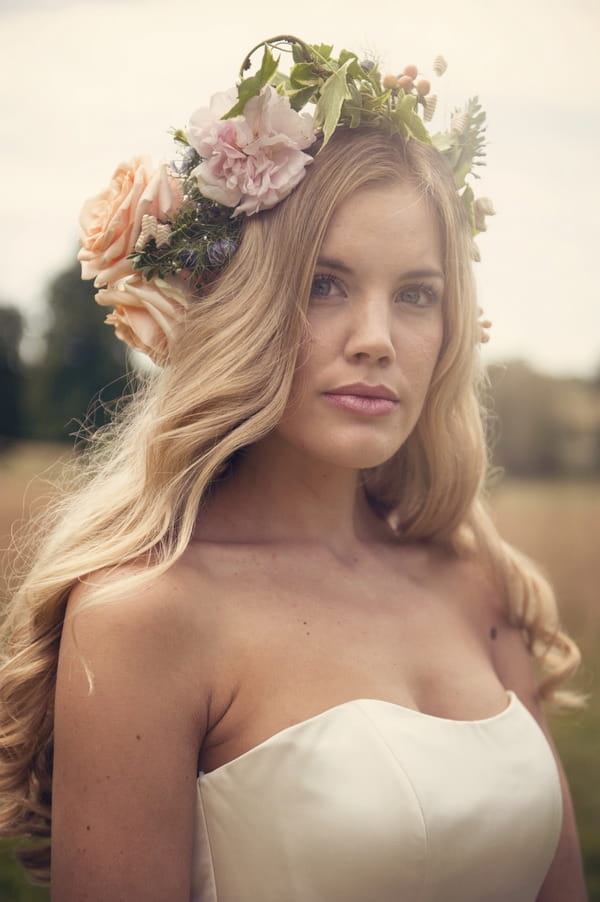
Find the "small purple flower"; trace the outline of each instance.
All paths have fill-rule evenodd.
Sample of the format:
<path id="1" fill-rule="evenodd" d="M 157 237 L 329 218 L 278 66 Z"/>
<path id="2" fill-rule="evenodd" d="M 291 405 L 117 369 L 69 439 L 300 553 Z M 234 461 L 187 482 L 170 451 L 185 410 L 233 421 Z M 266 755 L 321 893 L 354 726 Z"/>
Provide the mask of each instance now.
<path id="1" fill-rule="evenodd" d="M 209 245 L 207 249 L 207 255 L 210 265 L 216 268 L 220 268 L 228 263 L 236 252 L 238 243 L 228 238 L 222 238 Z"/>
<path id="2" fill-rule="evenodd" d="M 175 171 L 181 175 L 187 176 L 197 166 L 200 161 L 199 155 L 194 148 L 188 147 L 179 161 L 171 161 L 170 165 Z"/>
<path id="3" fill-rule="evenodd" d="M 190 248 L 184 248 L 179 254 L 179 263 L 183 269 L 193 269 L 197 264 L 199 257 L 198 252 Z"/>
<path id="4" fill-rule="evenodd" d="M 360 62 L 360 66 L 364 72 L 368 73 L 373 70 L 375 66 L 375 62 L 369 59 L 365 59 Z"/>

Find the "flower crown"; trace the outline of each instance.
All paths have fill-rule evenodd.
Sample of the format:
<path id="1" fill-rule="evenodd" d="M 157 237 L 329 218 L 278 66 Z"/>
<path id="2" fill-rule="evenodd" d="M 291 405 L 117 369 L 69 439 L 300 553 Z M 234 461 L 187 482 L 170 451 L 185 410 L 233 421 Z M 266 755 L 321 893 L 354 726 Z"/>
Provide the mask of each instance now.
<path id="1" fill-rule="evenodd" d="M 239 244 L 243 218 L 277 205 L 300 183 L 314 157 L 308 151 L 318 142 L 324 148 L 337 128 L 375 127 L 389 134 L 432 145 L 448 160 L 474 235 L 485 229 L 485 216 L 495 213 L 489 198 L 476 199 L 467 178 L 474 175 L 484 156 L 485 114 L 474 97 L 460 110 L 454 110 L 449 131 L 430 134 L 426 124 L 434 115 L 437 99 L 427 78 L 420 77 L 416 66 L 408 64 L 400 75 L 381 76 L 376 62 L 344 50 L 335 59 L 332 45 L 309 45 L 294 36 L 282 35 L 258 44 L 243 61 L 237 87 L 212 97 L 209 107 L 196 110 L 186 129 L 172 133 L 179 150 L 179 160 L 154 168 L 144 156 L 118 166 L 107 189 L 84 203 L 80 218 L 82 279 L 95 279 L 97 303 L 115 308 L 105 321 L 115 327 L 117 336 L 161 364 L 166 360 L 174 324 L 182 317 L 191 297 L 204 289 L 231 260 Z M 288 75 L 282 74 L 272 50 L 291 52 L 293 62 Z M 247 76 L 252 56 L 262 48 L 262 61 L 256 74 Z M 440 55 L 433 62 L 433 74 L 441 77 L 447 65 Z M 486 325 L 482 324 L 482 340 L 487 340 Z"/>

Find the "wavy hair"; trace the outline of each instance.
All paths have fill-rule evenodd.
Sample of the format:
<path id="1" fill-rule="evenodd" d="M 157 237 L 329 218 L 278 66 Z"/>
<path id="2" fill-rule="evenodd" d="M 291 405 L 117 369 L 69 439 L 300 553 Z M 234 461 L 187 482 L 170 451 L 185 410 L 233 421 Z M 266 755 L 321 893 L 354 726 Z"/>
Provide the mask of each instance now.
<path id="1" fill-rule="evenodd" d="M 53 708 L 58 652 L 69 592 L 82 581 L 92 588 L 90 604 L 109 599 L 116 582 L 131 589 L 167 570 L 184 553 L 210 491 L 244 448 L 265 436 L 278 424 L 286 407 L 299 350 L 307 334 L 306 310 L 318 252 L 331 218 L 341 203 L 359 188 L 408 180 L 420 189 L 440 221 L 445 262 L 444 338 L 422 414 L 412 434 L 391 460 L 363 474 L 365 489 L 375 509 L 392 524 L 401 542 L 423 540 L 441 543 L 461 554 L 484 553 L 503 590 L 509 619 L 525 631 L 532 651 L 547 670 L 541 694 L 569 705 L 577 697 L 556 688 L 578 665 L 578 649 L 560 630 L 553 593 L 534 565 L 500 539 L 481 501 L 487 462 L 484 423 L 479 404 L 478 311 L 471 267 L 471 234 L 447 164 L 437 152 L 421 143 L 391 138 L 370 128 L 347 132 L 339 130 L 314 161 L 298 188 L 280 205 L 245 220 L 241 245 L 232 262 L 204 296 L 193 300 L 164 370 L 149 376 L 122 413 L 90 440 L 90 448 L 69 475 L 69 491 L 45 516 L 31 542 L 36 554 L 6 610 L 0 677 L 0 834 L 37 836 L 47 841 L 21 853 L 21 861 L 35 879 L 48 879 L 53 735 Z"/>

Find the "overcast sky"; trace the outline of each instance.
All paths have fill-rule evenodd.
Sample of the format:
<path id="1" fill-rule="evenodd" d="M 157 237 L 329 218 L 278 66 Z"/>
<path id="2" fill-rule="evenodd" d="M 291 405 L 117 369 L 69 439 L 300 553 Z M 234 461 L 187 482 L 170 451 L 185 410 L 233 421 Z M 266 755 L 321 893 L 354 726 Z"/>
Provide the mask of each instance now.
<path id="1" fill-rule="evenodd" d="M 0 95 L 3 101 L 0 122 L 0 248 L 0 297 L 39 318 L 45 282 L 74 259 L 78 213 L 83 199 L 105 187 L 117 163 L 145 151 L 157 160 L 173 156 L 168 128 L 185 125 L 191 113 L 215 92 L 233 86 L 242 57 L 259 40 L 282 32 L 296 34 L 310 42 L 327 42 L 381 58 L 383 71 L 398 71 L 411 61 L 425 70 L 440 51 L 448 59 L 450 69 L 439 83 L 442 118 L 469 96 L 478 93 L 488 113 L 488 159 L 475 193 L 492 196 L 498 213 L 479 242 L 483 260 L 477 267 L 481 301 L 494 326 L 486 360 L 526 358 L 543 371 L 589 375 L 600 367 L 600 279 L 595 269 L 600 251 L 600 102 L 598 92 L 598 49 L 600 45 L 600 4 L 595 0 L 428 0 L 418 3 L 357 0 L 230 0 L 218 3 L 171 0 L 0 0 Z"/>

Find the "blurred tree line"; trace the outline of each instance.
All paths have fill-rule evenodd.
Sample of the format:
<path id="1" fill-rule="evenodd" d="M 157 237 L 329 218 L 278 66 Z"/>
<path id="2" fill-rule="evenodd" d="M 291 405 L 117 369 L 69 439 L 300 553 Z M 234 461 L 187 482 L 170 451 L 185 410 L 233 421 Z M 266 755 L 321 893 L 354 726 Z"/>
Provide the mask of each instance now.
<path id="1" fill-rule="evenodd" d="M 0 445 L 23 439 L 32 439 L 48 441 L 70 441 L 83 423 L 92 428 L 101 426 L 110 414 L 110 408 L 126 389 L 126 349 L 102 323 L 107 311 L 93 302 L 96 291 L 91 282 L 81 280 L 79 263 L 75 264 L 56 276 L 48 286 L 48 321 L 42 354 L 33 362 L 26 365 L 19 351 L 25 325 L 22 315 L 11 305 L 0 305 Z"/>
<path id="2" fill-rule="evenodd" d="M 44 350 L 35 362 L 26 364 L 19 352 L 25 326 L 23 317 L 15 307 L 0 304 L 0 445 L 23 439 L 71 441 L 83 422 L 91 429 L 104 423 L 114 402 L 126 389 L 126 349 L 102 323 L 106 312 L 94 302 L 95 290 L 91 282 L 82 282 L 78 263 L 58 274 L 48 287 L 48 324 L 44 338 Z M 591 477 L 600 475 L 600 369 L 596 380 L 557 378 L 537 373 L 526 363 L 520 361 L 489 367 L 489 383 L 486 401 L 492 410 L 489 426 L 495 464 L 514 477 Z"/>
<path id="3" fill-rule="evenodd" d="M 587 478 L 600 476 L 600 369 L 595 379 L 561 378 L 540 374 L 521 360 L 507 364 L 490 366 L 488 370 L 490 405 L 491 409 L 490 434 L 494 463 L 512 476 L 553 478 L 566 477 Z"/>

